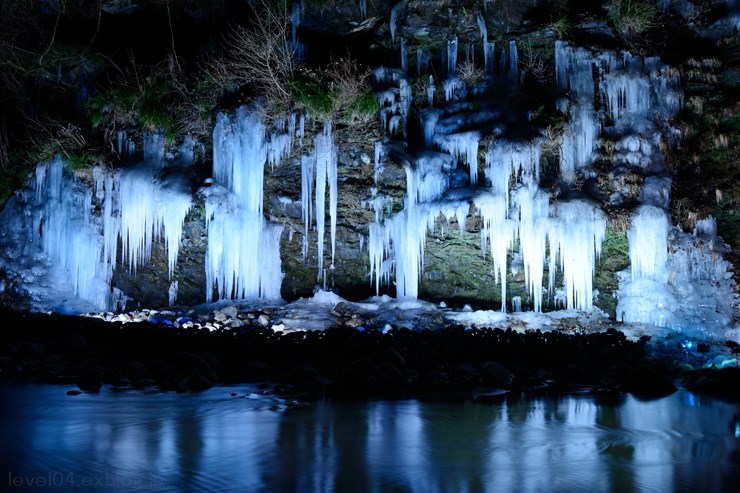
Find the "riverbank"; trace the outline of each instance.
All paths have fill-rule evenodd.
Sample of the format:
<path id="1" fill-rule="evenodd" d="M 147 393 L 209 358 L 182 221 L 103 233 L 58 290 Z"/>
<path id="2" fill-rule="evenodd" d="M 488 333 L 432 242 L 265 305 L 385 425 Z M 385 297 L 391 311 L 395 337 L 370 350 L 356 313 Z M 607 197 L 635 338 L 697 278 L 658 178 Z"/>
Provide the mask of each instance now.
<path id="1" fill-rule="evenodd" d="M 256 324 L 210 330 L 144 321 L 126 324 L 87 317 L 4 312 L 0 343 L 0 376 L 11 381 L 67 384 L 74 391 L 97 391 L 103 385 L 183 392 L 203 390 L 220 383 L 260 383 L 268 391 L 305 397 L 401 397 L 420 392 L 489 389 L 540 392 L 557 392 L 579 388 L 589 392 L 628 392 L 641 396 L 659 396 L 674 392 L 677 380 L 691 390 L 732 398 L 740 398 L 740 370 L 733 368 L 692 370 L 690 353 L 666 346 L 663 341 L 651 342 L 647 336 L 635 341 L 613 328 L 602 332 L 572 334 L 562 330 L 545 331 L 480 328 L 451 324 L 437 330 L 381 329 L 334 327 L 323 330 L 281 332 Z"/>

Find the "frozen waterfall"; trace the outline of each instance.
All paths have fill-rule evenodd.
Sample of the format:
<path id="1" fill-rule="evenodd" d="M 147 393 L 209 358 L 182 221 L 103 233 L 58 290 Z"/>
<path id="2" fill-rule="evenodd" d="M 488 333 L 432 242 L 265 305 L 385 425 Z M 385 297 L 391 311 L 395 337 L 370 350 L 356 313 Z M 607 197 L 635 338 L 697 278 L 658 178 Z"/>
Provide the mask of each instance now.
<path id="1" fill-rule="evenodd" d="M 92 169 L 92 184 L 91 188 L 70 173 L 65 173 L 63 160 L 57 156 L 51 163 L 37 165 L 33 187 L 11 199 L 2 214 L 3 239 L 0 243 L 4 257 L 15 261 L 4 265 L 10 278 L 17 282 L 20 289 L 30 295 L 32 306 L 41 310 L 56 310 L 75 313 L 87 311 L 116 309 L 126 296 L 110 285 L 118 260 L 118 243 L 121 239 L 123 260 L 133 273 L 140 264 L 150 261 L 154 240 L 165 238 L 169 276 L 173 274 L 179 250 L 183 222 L 192 202 L 189 184 L 183 171 L 191 163 L 186 159 L 169 164 L 162 161 L 161 140 L 154 134 L 144 138 L 147 159 L 115 174 L 98 167 Z"/>
<path id="2" fill-rule="evenodd" d="M 282 227 L 267 222 L 263 216 L 263 194 L 264 168 L 269 155 L 278 156 L 287 150 L 280 135 L 276 133 L 269 135 L 260 115 L 241 107 L 232 118 L 219 113 L 213 135 L 214 147 L 213 173 L 215 184 L 207 191 L 206 216 L 208 227 L 208 247 L 206 255 L 206 298 L 210 303 L 215 288 L 220 299 L 280 298 L 280 289 L 283 275 L 281 271 L 280 242 Z"/>

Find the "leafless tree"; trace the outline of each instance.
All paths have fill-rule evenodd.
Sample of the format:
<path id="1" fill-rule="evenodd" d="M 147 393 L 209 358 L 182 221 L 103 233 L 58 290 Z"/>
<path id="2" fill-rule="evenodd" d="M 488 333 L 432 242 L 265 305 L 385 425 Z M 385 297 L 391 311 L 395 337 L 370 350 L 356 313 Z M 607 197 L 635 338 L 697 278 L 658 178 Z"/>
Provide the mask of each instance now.
<path id="1" fill-rule="evenodd" d="M 258 0 L 249 4 L 252 10 L 252 20 L 248 26 L 234 25 L 225 37 L 224 55 L 209 62 L 209 73 L 221 87 L 232 87 L 244 85 L 250 85 L 258 95 L 265 97 L 270 108 L 287 108 L 291 100 L 291 84 L 297 65 L 288 8 L 289 2 L 273 2 L 269 0 Z"/>

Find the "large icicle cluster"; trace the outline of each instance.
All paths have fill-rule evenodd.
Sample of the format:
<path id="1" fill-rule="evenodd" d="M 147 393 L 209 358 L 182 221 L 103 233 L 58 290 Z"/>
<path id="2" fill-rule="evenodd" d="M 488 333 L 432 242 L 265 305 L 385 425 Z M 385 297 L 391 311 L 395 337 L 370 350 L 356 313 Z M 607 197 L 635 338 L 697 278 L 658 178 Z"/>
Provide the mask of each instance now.
<path id="1" fill-rule="evenodd" d="M 569 115 L 560 150 L 561 177 L 567 182 L 575 181 L 577 171 L 591 164 L 595 148 L 602 132 L 612 138 L 631 138 L 630 142 L 618 143 L 617 147 L 630 146 L 632 141 L 657 146 L 656 138 L 660 141 L 660 135 L 652 121 L 654 113 L 660 114 L 662 118 L 669 118 L 677 113 L 681 100 L 677 73 L 660 63 L 659 59 L 636 57 L 627 52 L 618 53 L 607 51 L 596 54 L 588 50 L 559 41 L 556 44 L 556 87 L 564 97 L 558 100 L 558 107 Z M 594 109 L 597 99 L 603 109 L 598 114 Z"/>
<path id="2" fill-rule="evenodd" d="M 619 303 L 617 307 L 617 318 L 625 322 L 649 324 L 681 331 L 690 336 L 705 335 L 724 337 L 725 330 L 732 327 L 733 319 L 739 303 L 738 296 L 734 291 L 731 266 L 722 256 L 730 250 L 716 234 L 716 227 L 713 217 L 698 221 L 694 233 L 685 233 L 676 227 L 668 228 L 666 223 L 660 224 L 663 229 L 655 231 L 654 218 L 646 217 L 644 205 L 634 218 L 630 232 L 630 257 L 645 257 L 656 262 L 654 273 L 646 272 L 644 260 L 633 262 L 632 268 L 620 274 Z M 648 247 L 636 242 L 636 237 L 658 242 L 660 250 L 649 252 Z"/>
<path id="3" fill-rule="evenodd" d="M 192 161 L 186 160 L 165 168 L 160 136 L 151 135 L 144 138 L 146 160 L 132 167 L 113 174 L 96 166 L 92 171 L 93 185 L 91 189 L 73 175 L 65 173 L 63 161 L 58 157 L 48 164 L 39 164 L 36 169 L 32 192 L 28 189 L 12 199 L 3 211 L 3 257 L 14 261 L 3 266 L 19 285 L 19 290 L 28 292 L 35 308 L 75 312 L 116 309 L 125 298 L 121 292 L 110 285 L 113 272 L 117 264 L 119 238 L 122 245 L 122 257 L 132 271 L 150 258 L 153 242 L 164 235 L 168 256 L 169 275 L 173 273 L 180 244 L 183 220 L 191 206 L 190 186 L 181 170 Z M 25 239 L 20 242 L 10 239 L 22 235 Z M 92 213 L 97 207 L 102 212 L 98 215 Z"/>
<path id="4" fill-rule="evenodd" d="M 153 241 L 164 235 L 168 256 L 168 272 L 171 279 L 175 267 L 182 235 L 183 220 L 192 206 L 191 194 L 181 175 L 172 174 L 158 182 L 151 180 L 157 172 L 145 163 L 134 168 L 122 172 L 118 182 L 120 202 L 120 233 L 122 241 L 122 260 L 128 264 L 129 269 L 135 272 L 137 266 L 150 261 Z"/>
<path id="5" fill-rule="evenodd" d="M 72 178 L 64 176 L 62 160 L 57 156 L 49 165 L 39 165 L 36 174 L 36 206 L 40 209 L 33 218 L 33 236 L 29 239 L 34 242 L 40 241 L 46 256 L 45 262 L 49 272 L 46 282 L 61 293 L 67 288 L 72 297 L 89 302 L 98 309 L 107 309 L 111 301 L 111 291 L 109 285 L 113 267 L 103 256 L 103 244 L 99 233 L 98 224 L 94 223 L 91 215 L 92 201 L 92 193 L 83 187 Z M 36 273 L 42 274 L 42 270 L 37 268 Z M 64 300 L 65 303 L 73 300 Z"/>
<path id="6" fill-rule="evenodd" d="M 689 332 L 700 331 L 719 334 L 732 324 L 734 307 L 737 303 L 729 264 L 721 258 L 727 248 L 717 236 L 713 220 L 707 219 L 699 222 L 693 234 L 684 233 L 669 223 L 671 179 L 665 168 L 661 147 L 675 133 L 663 123 L 677 113 L 681 104 L 678 73 L 655 58 L 640 58 L 629 53 L 605 51 L 597 54 L 559 42 L 556 46 L 556 74 L 558 89 L 570 99 L 560 99 L 559 106 L 571 115 L 561 149 L 561 175 L 566 182 L 575 179 L 575 171 L 589 164 L 599 135 L 614 141 L 611 174 L 617 181 L 620 175 L 635 170 L 645 177 L 628 233 L 630 268 L 621 273 L 616 317 L 620 321 L 647 324 Z M 626 199 L 620 189 L 609 198 L 612 205 L 619 205 Z M 593 109 L 596 101 L 602 108 L 598 114 Z"/>
<path id="7" fill-rule="evenodd" d="M 397 297 L 417 297 L 424 269 L 424 255 L 427 232 L 433 230 L 440 218 L 456 221 L 462 235 L 472 206 L 482 220 L 481 249 L 491 255 L 495 281 L 501 284 L 503 311 L 507 305 L 506 281 L 508 272 L 508 256 L 515 251 L 522 258 L 527 289 L 532 307 L 538 312 L 542 309 L 545 293 L 555 294 L 556 272 L 562 272 L 563 286 L 557 299 L 551 299 L 567 308 L 589 310 L 593 304 L 593 274 L 606 229 L 605 215 L 588 201 L 580 200 L 551 204 L 549 194 L 538 187 L 540 172 L 540 142 L 505 138 L 506 124 L 500 111 L 480 108 L 469 114 L 465 102 L 453 102 L 465 97 L 466 87 L 456 78 L 457 38 L 448 41 L 446 52 L 447 79 L 443 81 L 447 108 L 426 108 L 420 111 L 421 131 L 425 149 L 405 155 L 406 193 L 403 211 L 389 217 L 382 217 L 376 205 L 376 222 L 370 225 L 368 245 L 371 279 L 379 293 L 380 285 L 394 280 Z M 400 116 L 405 124 L 407 112 L 402 111 L 403 72 L 383 68 L 375 70 L 375 78 L 380 88 L 381 115 L 390 138 L 399 136 L 392 121 Z M 581 165 L 588 164 L 597 133 L 592 124 L 572 125 L 573 145 L 579 147 Z M 498 79 L 510 85 L 519 83 L 517 44 L 511 40 L 508 53 L 502 52 Z M 583 95 L 578 99 L 594 101 L 593 79 L 590 79 L 591 92 L 587 93 L 586 66 L 591 67 L 591 62 L 581 64 L 582 72 L 574 76 L 571 84 L 567 79 L 570 66 L 560 67 L 562 85 L 582 89 Z M 491 133 L 495 136 L 485 153 L 485 182 L 479 183 L 478 171 L 480 142 Z M 478 18 L 488 68 L 494 64 L 493 45 L 488 40 L 484 18 Z M 457 167 L 458 161 L 468 169 L 467 183 L 461 184 Z M 544 274 L 547 269 L 549 277 L 545 288 Z M 589 121 L 597 116 L 586 114 Z M 446 153 L 435 152 L 434 147 Z"/>
<path id="8" fill-rule="evenodd" d="M 263 194 L 264 168 L 267 162 L 275 163 L 289 151 L 293 133 L 274 132 L 269 136 L 260 114 L 243 107 L 231 118 L 219 113 L 213 136 L 213 173 L 215 184 L 207 191 L 206 214 L 208 225 L 208 247 L 206 255 L 206 298 L 210 303 L 215 288 L 220 299 L 279 298 L 282 278 L 279 242 L 283 226 L 268 223 L 263 216 Z"/>

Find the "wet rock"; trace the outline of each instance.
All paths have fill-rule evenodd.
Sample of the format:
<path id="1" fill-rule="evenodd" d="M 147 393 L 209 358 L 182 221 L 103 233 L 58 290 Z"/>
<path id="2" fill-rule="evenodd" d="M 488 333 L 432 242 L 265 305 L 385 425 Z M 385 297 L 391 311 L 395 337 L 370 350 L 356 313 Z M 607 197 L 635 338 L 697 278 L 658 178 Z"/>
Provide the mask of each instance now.
<path id="1" fill-rule="evenodd" d="M 77 379 L 76 384 L 80 390 L 88 392 L 98 392 L 102 386 L 102 379 L 101 370 L 91 367 L 83 370 Z"/>
<path id="2" fill-rule="evenodd" d="M 260 314 L 257 320 L 259 324 L 266 327 L 266 326 L 270 325 L 270 321 L 269 317 L 265 314 Z"/>
<path id="3" fill-rule="evenodd" d="M 653 368 L 643 364 L 636 367 L 623 386 L 624 390 L 637 396 L 652 397 L 659 397 L 672 394 L 677 390 L 671 379 L 666 375 L 660 373 Z"/>
<path id="4" fill-rule="evenodd" d="M 45 356 L 46 352 L 43 346 L 36 342 L 28 341 L 21 344 L 20 349 L 23 353 L 29 356 L 36 357 L 41 357 Z"/>
<path id="5" fill-rule="evenodd" d="M 513 373 L 498 363 L 489 361 L 481 364 L 480 367 L 480 373 L 485 384 L 494 386 L 507 388 L 511 385 L 515 377 Z"/>
<path id="6" fill-rule="evenodd" d="M 382 372 L 386 375 L 396 384 L 401 383 L 403 376 L 400 370 L 395 366 L 389 362 L 386 361 L 377 366 L 376 370 Z"/>
<path id="7" fill-rule="evenodd" d="M 406 362 L 402 355 L 393 347 L 387 349 L 383 355 L 384 360 L 391 364 L 400 369 L 406 367 Z"/>
<path id="8" fill-rule="evenodd" d="M 686 389 L 693 392 L 735 399 L 740 399 L 740 368 L 734 367 L 728 367 L 717 370 L 714 369 L 691 372 L 684 376 L 683 382 Z"/>
<path id="9" fill-rule="evenodd" d="M 222 308 L 214 312 L 214 320 L 223 322 L 227 320 L 233 318 L 237 317 L 238 313 L 237 306 L 230 305 Z"/>

